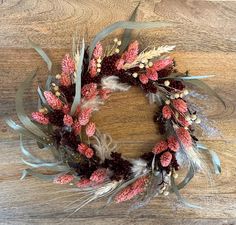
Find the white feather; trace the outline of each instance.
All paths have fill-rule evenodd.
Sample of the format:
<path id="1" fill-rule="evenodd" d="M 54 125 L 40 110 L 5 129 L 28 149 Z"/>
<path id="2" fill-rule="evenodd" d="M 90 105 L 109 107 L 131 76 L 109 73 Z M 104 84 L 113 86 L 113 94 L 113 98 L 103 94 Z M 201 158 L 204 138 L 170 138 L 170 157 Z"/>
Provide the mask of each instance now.
<path id="1" fill-rule="evenodd" d="M 138 159 L 130 161 L 132 162 L 132 169 L 131 167 L 132 173 L 133 173 L 135 177 L 140 175 L 143 174 L 144 174 L 148 171 L 147 166 L 147 162 L 141 159 Z"/>
<path id="2" fill-rule="evenodd" d="M 102 78 L 101 83 L 103 89 L 108 89 L 114 91 L 128 91 L 130 87 L 129 85 L 122 83 L 119 82 L 119 78 L 116 76 L 110 76 Z"/>
<path id="3" fill-rule="evenodd" d="M 99 106 L 104 104 L 104 102 L 99 96 L 95 96 L 97 97 L 93 99 L 88 101 L 84 101 L 81 106 L 81 108 L 91 108 L 94 110 L 92 111 L 97 111 L 99 110 Z"/>

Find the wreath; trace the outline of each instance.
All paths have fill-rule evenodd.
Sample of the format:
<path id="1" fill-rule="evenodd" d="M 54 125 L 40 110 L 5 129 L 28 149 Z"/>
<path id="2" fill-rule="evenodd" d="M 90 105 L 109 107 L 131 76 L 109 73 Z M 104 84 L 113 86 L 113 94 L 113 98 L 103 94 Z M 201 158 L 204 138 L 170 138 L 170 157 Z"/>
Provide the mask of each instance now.
<path id="1" fill-rule="evenodd" d="M 24 157 L 22 162 L 31 167 L 24 170 L 22 178 L 31 175 L 41 179 L 50 180 L 57 184 L 72 184 L 76 191 L 88 193 L 86 200 L 77 205 L 73 213 L 91 201 L 104 197 L 108 198 L 108 205 L 112 202 L 120 203 L 129 200 L 133 200 L 135 208 L 145 205 L 151 199 L 160 195 L 166 196 L 170 193 L 175 193 L 180 201 L 191 207 L 198 207 L 187 202 L 181 196 L 179 190 L 185 187 L 198 170 L 208 174 L 210 170 L 206 163 L 202 159 L 201 154 L 206 153 L 211 156 L 215 173 L 220 173 L 220 161 L 216 153 L 209 149 L 198 141 L 194 134 L 195 127 L 201 124 L 201 115 L 198 115 L 194 103 L 188 101 L 191 94 L 191 88 L 195 86 L 206 88 L 224 103 L 216 93 L 200 80 L 210 76 L 190 76 L 188 72 L 182 73 L 176 69 L 175 62 L 168 54 L 175 46 L 148 47 L 140 51 L 139 41 L 131 39 L 131 29 L 163 27 L 170 23 L 158 22 L 133 22 L 137 8 L 131 17 L 131 21 L 114 23 L 98 33 L 90 45 L 86 46 L 83 40 L 73 42 L 72 54 L 66 54 L 61 63 L 61 73 L 54 76 L 49 75 L 45 87 L 39 86 L 37 90 L 39 98 L 37 111 L 33 112 L 30 118 L 25 112 L 23 106 L 23 95 L 25 90 L 31 87 L 37 71 L 35 71 L 22 83 L 17 92 L 16 99 L 16 109 L 18 117 L 22 125 L 18 125 L 11 119 L 5 119 L 9 126 L 20 133 L 20 147 Z M 156 143 L 148 152 L 143 154 L 137 159 L 127 159 L 118 152 L 116 146 L 109 135 L 101 133 L 93 121 L 92 115 L 109 97 L 115 91 L 128 91 L 131 86 L 138 86 L 148 97 L 151 104 L 157 104 L 157 109 L 154 120 L 162 136 L 162 140 Z M 22 144 L 24 136 L 32 138 L 38 143 L 39 150 L 51 152 L 54 161 L 37 157 Z M 109 34 L 119 28 L 125 28 L 122 39 L 115 38 L 112 44 L 104 47 L 100 41 Z M 51 71 L 52 63 L 44 51 L 37 44 L 30 42 L 47 64 L 49 71 Z M 176 182 L 180 168 L 187 170 L 187 176 L 180 182 Z"/>

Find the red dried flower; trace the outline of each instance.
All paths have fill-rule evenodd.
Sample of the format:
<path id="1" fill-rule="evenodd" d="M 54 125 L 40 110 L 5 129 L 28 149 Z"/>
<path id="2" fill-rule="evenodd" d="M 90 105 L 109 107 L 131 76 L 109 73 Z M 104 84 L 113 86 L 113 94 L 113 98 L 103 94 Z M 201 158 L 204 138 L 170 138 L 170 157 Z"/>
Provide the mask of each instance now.
<path id="1" fill-rule="evenodd" d="M 89 67 L 89 71 L 90 75 L 92 78 L 96 76 L 97 72 L 97 68 L 95 59 L 92 59 L 90 62 Z"/>
<path id="2" fill-rule="evenodd" d="M 115 65 L 118 71 L 119 70 L 123 69 L 123 68 L 125 61 L 125 60 L 121 58 L 117 60 L 115 64 Z"/>
<path id="3" fill-rule="evenodd" d="M 68 55 L 70 54 L 66 54 L 62 61 L 62 69 L 63 73 L 68 74 L 68 75 L 74 73 L 75 69 L 75 63 L 73 59 Z"/>
<path id="4" fill-rule="evenodd" d="M 130 63 L 132 63 L 136 58 L 138 54 L 139 49 L 139 45 L 138 41 L 134 41 L 134 42 L 130 44 L 127 51 L 122 55 L 122 59 L 126 60 L 125 61 L 125 62 Z"/>
<path id="5" fill-rule="evenodd" d="M 140 82 L 143 84 L 147 84 L 149 79 L 148 78 L 145 74 L 141 74 L 139 77 Z"/>
<path id="6" fill-rule="evenodd" d="M 170 149 L 175 152 L 179 150 L 180 146 L 178 141 L 174 136 L 170 136 L 168 139 L 168 145 L 169 149 Z"/>
<path id="7" fill-rule="evenodd" d="M 91 186 L 92 186 L 92 181 L 91 180 L 86 178 L 82 178 L 81 180 L 76 183 L 76 186 L 79 188 L 85 188 Z"/>
<path id="8" fill-rule="evenodd" d="M 166 141 L 161 141 L 155 145 L 152 151 L 154 154 L 158 154 L 166 150 L 167 150 L 168 146 L 168 145 Z"/>
<path id="9" fill-rule="evenodd" d="M 172 158 L 172 154 L 170 152 L 166 152 L 162 154 L 160 158 L 161 165 L 164 167 L 170 166 L 169 165 L 171 162 Z"/>
<path id="10" fill-rule="evenodd" d="M 79 122 L 77 120 L 73 125 L 74 135 L 76 136 L 80 134 L 81 132 L 81 126 Z"/>
<path id="11" fill-rule="evenodd" d="M 172 115 L 172 113 L 171 108 L 167 105 L 166 105 L 162 108 L 162 112 L 163 118 L 168 119 L 170 119 Z"/>
<path id="12" fill-rule="evenodd" d="M 102 168 L 100 169 L 96 169 L 98 170 L 94 171 L 90 177 L 90 180 L 94 182 L 99 184 L 102 183 L 103 183 L 107 176 L 107 169 Z"/>
<path id="13" fill-rule="evenodd" d="M 32 115 L 32 119 L 41 124 L 47 125 L 49 122 L 49 120 L 43 113 L 39 112 L 32 112 L 31 117 Z"/>
<path id="14" fill-rule="evenodd" d="M 96 59 L 100 58 L 102 56 L 103 52 L 103 48 L 100 42 L 98 43 L 97 43 L 95 48 L 93 52 L 93 57 Z"/>
<path id="15" fill-rule="evenodd" d="M 72 83 L 71 79 L 69 74 L 62 73 L 61 76 L 60 80 L 59 80 L 61 85 L 67 87 L 69 87 Z"/>
<path id="16" fill-rule="evenodd" d="M 134 182 L 134 183 L 125 188 L 119 193 L 116 195 L 115 199 L 116 203 L 118 203 L 126 201 L 131 199 L 144 191 L 146 183 L 147 183 L 148 179 L 147 177 L 142 177 L 138 179 Z"/>
<path id="17" fill-rule="evenodd" d="M 64 115 L 63 121 L 66 126 L 71 126 L 73 123 L 73 118 L 69 115 Z"/>
<path id="18" fill-rule="evenodd" d="M 88 84 L 83 86 L 82 91 L 81 90 L 83 97 L 84 95 L 85 99 L 90 100 L 94 98 L 95 98 L 98 93 L 97 88 L 97 84 L 95 83 L 90 83 Z"/>
<path id="19" fill-rule="evenodd" d="M 85 151 L 85 156 L 88 158 L 92 158 L 94 154 L 94 152 L 91 148 L 87 148 Z"/>
<path id="20" fill-rule="evenodd" d="M 47 102 L 51 108 L 55 110 L 59 110 L 62 109 L 63 105 L 63 104 L 60 99 L 55 96 L 51 91 L 44 91 L 44 95 L 46 99 Z"/>
<path id="21" fill-rule="evenodd" d="M 181 99 L 175 99 L 173 100 L 172 101 L 172 102 L 174 106 L 179 112 L 184 113 L 188 111 L 186 102 Z"/>
<path id="22" fill-rule="evenodd" d="M 86 134 L 88 137 L 92 137 L 94 135 L 96 128 L 96 127 L 95 123 L 91 122 L 86 126 Z"/>
<path id="23" fill-rule="evenodd" d="M 154 81 L 158 80 L 158 74 L 154 68 L 147 68 L 146 71 L 146 75 L 149 79 Z"/>
<path id="24" fill-rule="evenodd" d="M 84 109 L 80 112 L 78 120 L 81 126 L 82 124 L 83 126 L 87 124 L 89 121 L 89 120 L 92 110 L 91 108 L 86 108 L 88 109 Z"/>
<path id="25" fill-rule="evenodd" d="M 64 105 L 62 110 L 64 114 L 69 114 L 69 113 L 71 109 L 70 105 L 66 104 L 67 105 Z"/>
<path id="26" fill-rule="evenodd" d="M 183 126 L 188 127 L 190 125 L 189 121 L 188 121 L 181 115 L 179 115 L 178 120 L 179 123 Z"/>
<path id="27" fill-rule="evenodd" d="M 154 63 L 153 68 L 157 71 L 159 71 L 163 69 L 172 64 L 173 64 L 173 60 L 171 59 L 162 59 L 164 60 L 159 60 Z"/>
<path id="28" fill-rule="evenodd" d="M 109 98 L 109 94 L 111 93 L 111 90 L 107 89 L 101 89 L 100 91 L 99 89 L 99 94 L 102 99 L 105 100 Z"/>
<path id="29" fill-rule="evenodd" d="M 182 127 L 181 127 L 177 129 L 176 133 L 179 139 L 184 146 L 184 147 L 188 148 L 192 146 L 192 140 L 191 136 L 187 130 Z"/>
<path id="30" fill-rule="evenodd" d="M 72 175 L 64 175 L 56 177 L 53 181 L 53 183 L 60 184 L 66 184 L 71 182 L 74 178 L 74 176 Z"/>

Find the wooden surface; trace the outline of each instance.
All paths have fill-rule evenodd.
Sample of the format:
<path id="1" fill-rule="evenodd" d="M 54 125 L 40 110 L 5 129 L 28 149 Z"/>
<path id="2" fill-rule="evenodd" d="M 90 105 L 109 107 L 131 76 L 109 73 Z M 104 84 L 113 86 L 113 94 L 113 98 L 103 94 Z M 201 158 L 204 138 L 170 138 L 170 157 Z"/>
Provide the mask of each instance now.
<path id="1" fill-rule="evenodd" d="M 192 202 L 202 204 L 206 208 L 199 210 L 194 210 L 180 206 L 174 196 L 152 200 L 146 207 L 128 214 L 126 204 L 116 205 L 103 209 L 101 208 L 103 201 L 94 203 L 67 219 L 63 224 L 94 224 L 98 225 L 115 224 L 150 225 L 155 224 L 170 225 L 174 224 L 189 225 L 231 225 L 236 224 L 236 114 L 234 110 L 236 102 L 236 1 L 217 1 L 145 0 L 141 2 L 137 20 L 143 21 L 166 20 L 174 22 L 175 27 L 136 33 L 142 43 L 161 45 L 170 44 L 176 44 L 176 51 L 173 55 L 176 59 L 179 70 L 189 69 L 193 75 L 204 74 L 216 74 L 215 78 L 206 81 L 224 98 L 228 106 L 225 111 L 213 98 L 204 103 L 209 104 L 208 115 L 215 120 L 222 134 L 220 137 L 208 138 L 200 136 L 202 141 L 218 153 L 222 161 L 223 170 L 221 176 L 212 176 L 212 184 L 208 185 L 203 175 L 198 175 L 195 180 L 181 193 Z M 75 30 L 84 31 L 88 30 L 90 40 L 102 27 L 112 22 L 127 19 L 138 1 L 129 0 L 72 0 L 68 1 L 56 0 L 0 0 L 0 108 L 1 112 L 0 131 L 0 146 L 1 150 L 0 159 L 0 224 L 30 225 L 35 224 L 58 224 L 68 215 L 64 211 L 64 206 L 76 198 L 60 192 L 64 188 L 30 177 L 20 182 L 20 170 L 25 168 L 20 159 L 18 135 L 12 132 L 5 124 L 2 119 L 6 114 L 14 117 L 14 98 L 17 87 L 27 74 L 39 67 L 38 79 L 42 81 L 46 78 L 46 67 L 37 54 L 28 45 L 27 36 L 39 44 L 48 52 L 54 63 L 53 68 L 54 73 L 58 72 L 61 58 L 66 52 L 70 51 L 71 37 Z M 119 144 L 121 151 L 127 156 L 136 157 L 142 152 L 149 151 L 151 146 L 160 138 L 152 121 L 153 106 L 148 105 L 147 100 L 141 91 L 132 88 L 131 92 L 114 94 L 108 102 L 94 118 L 101 131 L 111 134 L 114 140 Z M 26 95 L 26 106 L 28 110 L 35 106 L 36 94 L 32 89 Z M 35 149 L 35 144 L 28 139 L 27 144 L 31 149 Z M 55 199 L 60 196 L 65 198 Z"/>

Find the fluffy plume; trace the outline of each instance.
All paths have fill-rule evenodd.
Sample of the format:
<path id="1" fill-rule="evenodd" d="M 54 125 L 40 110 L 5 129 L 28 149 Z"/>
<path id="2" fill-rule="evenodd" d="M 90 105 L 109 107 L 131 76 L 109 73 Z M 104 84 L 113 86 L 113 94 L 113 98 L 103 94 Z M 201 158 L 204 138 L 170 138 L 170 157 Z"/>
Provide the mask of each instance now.
<path id="1" fill-rule="evenodd" d="M 137 57 L 132 63 L 128 63 L 124 65 L 124 69 L 128 69 L 136 66 L 143 60 L 149 60 L 160 56 L 161 54 L 170 52 L 171 51 L 176 47 L 174 46 L 161 46 L 157 48 L 154 48 L 151 50 L 140 53 Z"/>
<path id="2" fill-rule="evenodd" d="M 99 110 L 99 106 L 104 104 L 104 101 L 99 97 L 101 96 L 96 96 L 96 97 L 88 101 L 83 101 L 81 107 L 81 109 L 84 109 L 89 108 L 93 110 L 91 111 L 95 111 Z"/>
<path id="3" fill-rule="evenodd" d="M 141 159 L 135 159 L 137 160 L 132 160 L 132 169 L 131 167 L 132 172 L 136 178 L 138 176 L 146 173 L 148 169 L 147 168 L 147 162 L 145 160 Z"/>
<path id="4" fill-rule="evenodd" d="M 32 119 L 41 124 L 47 125 L 49 122 L 49 120 L 43 113 L 39 112 L 34 112 L 31 114 L 32 118 Z"/>
<path id="5" fill-rule="evenodd" d="M 71 182 L 74 178 L 74 176 L 72 175 L 61 175 L 63 176 L 59 176 L 54 179 L 53 182 L 57 184 L 66 184 Z"/>
<path id="6" fill-rule="evenodd" d="M 119 82 L 119 78 L 116 76 L 110 76 L 102 78 L 101 83 L 103 89 L 109 89 L 113 91 L 125 91 L 129 90 L 130 86 L 126 84 L 121 83 Z"/>
<path id="7" fill-rule="evenodd" d="M 51 108 L 55 110 L 59 110 L 62 109 L 63 105 L 63 104 L 60 99 L 55 96 L 52 92 L 48 91 L 44 91 L 44 95 L 48 104 Z"/>
<path id="8" fill-rule="evenodd" d="M 101 160 L 102 163 L 105 159 L 105 158 L 109 158 L 112 151 L 113 152 L 117 148 L 116 144 L 113 143 L 112 139 L 109 135 L 103 134 L 97 129 L 96 128 L 96 132 L 94 136 L 93 137 L 96 141 L 97 142 L 93 144 L 94 149 L 95 147 L 96 153 Z"/>

